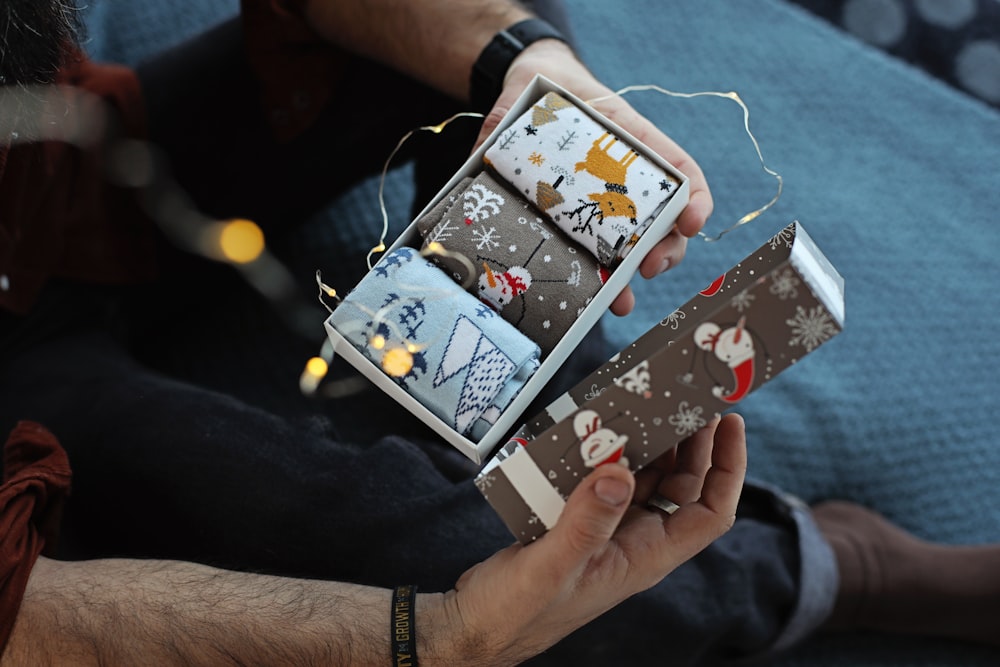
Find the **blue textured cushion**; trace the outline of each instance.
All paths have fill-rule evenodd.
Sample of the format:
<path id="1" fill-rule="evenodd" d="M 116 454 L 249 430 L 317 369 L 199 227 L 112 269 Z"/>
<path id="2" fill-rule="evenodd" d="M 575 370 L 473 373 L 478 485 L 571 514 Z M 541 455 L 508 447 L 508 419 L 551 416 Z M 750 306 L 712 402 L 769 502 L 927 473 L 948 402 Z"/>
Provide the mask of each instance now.
<path id="1" fill-rule="evenodd" d="M 634 280 L 639 307 L 630 318 L 604 320 L 616 346 L 629 342 L 790 221 L 798 218 L 843 274 L 848 288 L 846 332 L 749 398 L 740 408 L 749 425 L 751 474 L 777 483 L 810 501 L 841 496 L 872 506 L 926 539 L 954 542 L 1000 541 L 1000 448 L 993 418 L 998 406 L 1000 250 L 1000 113 L 778 1 L 674 3 L 633 2 L 625 14 L 595 0 L 569 0 L 584 58 L 612 87 L 654 82 L 679 91 L 737 90 L 752 109 L 751 123 L 770 166 L 785 176 L 785 193 L 776 208 L 715 244 L 691 241 L 685 263 L 655 281 Z M 676 100 L 651 93 L 634 93 L 627 98 L 690 151 L 709 175 L 717 207 L 708 229 L 717 231 L 772 197 L 774 182 L 760 171 L 736 105 L 721 99 Z M 957 664 L 996 664 L 998 653 L 944 643 L 850 636 L 817 642 L 799 651 L 787 664 Z"/>
<path id="2" fill-rule="evenodd" d="M 209 26 L 235 15 L 239 10 L 239 0 L 192 0 L 181 3 L 151 2 L 144 0 L 131 0 L 127 2 L 96 2 L 87 4 L 84 10 L 87 29 L 86 51 L 94 59 L 133 64 L 163 49 L 171 47 Z"/>

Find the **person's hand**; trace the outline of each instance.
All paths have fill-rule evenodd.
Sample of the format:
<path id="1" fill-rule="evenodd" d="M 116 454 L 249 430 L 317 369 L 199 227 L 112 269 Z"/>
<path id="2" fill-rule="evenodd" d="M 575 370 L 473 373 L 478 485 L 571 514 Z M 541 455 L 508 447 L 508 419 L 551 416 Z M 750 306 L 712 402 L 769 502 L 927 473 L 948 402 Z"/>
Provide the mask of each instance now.
<path id="1" fill-rule="evenodd" d="M 556 526 L 530 546 L 513 545 L 467 571 L 449 593 L 421 597 L 417 608 L 418 638 L 426 633 L 423 658 L 442 658 L 436 649 L 459 656 L 468 664 L 513 664 L 540 652 L 630 596 L 652 586 L 732 527 L 747 465 L 743 420 L 734 414 L 710 424 L 635 477 L 623 466 L 614 464 L 598 467 L 574 489 Z M 645 504 L 654 490 L 681 505 L 672 516 Z"/>
<path id="2" fill-rule="evenodd" d="M 596 100 L 592 106 L 665 159 L 690 179 L 690 201 L 678 217 L 675 229 L 643 258 L 638 271 L 643 277 L 649 279 L 678 264 L 684 257 L 687 241 L 702 229 L 713 209 L 713 201 L 703 172 L 689 154 L 624 101 L 596 79 L 565 44 L 555 40 L 541 40 L 529 46 L 512 63 L 505 78 L 503 91 L 484 121 L 476 144 L 477 148 L 497 126 L 535 75 L 541 73 L 583 100 Z M 611 311 L 618 315 L 628 314 L 634 308 L 634 297 L 630 288 L 626 288 L 612 304 Z"/>

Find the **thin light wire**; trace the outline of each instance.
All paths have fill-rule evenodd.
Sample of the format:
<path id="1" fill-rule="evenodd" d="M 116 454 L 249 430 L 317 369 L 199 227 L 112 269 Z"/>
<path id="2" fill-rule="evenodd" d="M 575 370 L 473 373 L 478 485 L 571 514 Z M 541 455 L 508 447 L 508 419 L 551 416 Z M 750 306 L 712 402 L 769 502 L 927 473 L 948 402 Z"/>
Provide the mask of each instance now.
<path id="1" fill-rule="evenodd" d="M 762 169 L 777 180 L 777 191 L 770 201 L 763 206 L 742 216 L 737 222 L 714 237 L 699 231 L 699 236 L 707 242 L 717 241 L 730 232 L 754 220 L 780 200 L 783 188 L 783 179 L 781 175 L 767 166 L 758 141 L 750 128 L 749 119 L 749 108 L 735 91 L 728 92 L 706 91 L 691 93 L 676 92 L 654 84 L 642 84 L 625 87 L 609 95 L 587 100 L 587 104 L 593 106 L 596 102 L 616 97 L 620 98 L 631 92 L 652 91 L 677 98 L 688 99 L 700 97 L 716 97 L 733 100 L 743 110 L 744 128 L 754 147 Z M 426 131 L 439 134 L 454 120 L 465 117 L 484 118 L 484 114 L 473 112 L 460 112 L 436 125 L 422 126 L 409 131 L 398 142 L 386 160 L 381 173 L 378 191 L 378 201 L 383 223 L 378 243 L 367 253 L 366 262 L 369 270 L 373 269 L 373 256 L 385 251 L 389 225 L 389 218 L 384 196 L 384 189 L 390 167 L 396 155 L 405 143 L 417 132 Z M 419 253 L 425 257 L 435 255 L 454 258 L 464 265 L 467 270 L 467 281 L 476 275 L 470 260 L 462 254 L 448 251 L 438 243 L 433 243 Z M 320 301 L 330 311 L 329 305 L 324 301 L 323 296 L 333 296 L 339 301 L 334 290 L 322 282 L 317 271 L 317 280 L 320 290 Z M 368 314 L 375 320 L 386 324 L 383 311 Z M 408 347 L 414 345 L 402 337 Z"/>
<path id="2" fill-rule="evenodd" d="M 45 140 L 59 140 L 86 147 L 100 134 L 99 129 L 106 117 L 103 104 L 94 105 L 89 111 L 68 123 L 69 109 L 56 87 L 40 87 L 20 91 L 15 95 L 6 89 L 0 99 L 0 104 L 7 112 L 0 115 L 0 132 L 15 143 Z M 185 195 L 174 182 L 151 164 L 148 169 L 136 170 L 146 176 L 136 180 L 134 175 L 123 183 L 147 192 L 157 185 L 161 196 L 147 198 L 148 213 L 177 239 L 191 243 L 194 233 L 194 222 L 206 222 L 207 218 L 190 206 Z M 743 216 L 732 226 L 713 237 L 698 232 L 705 241 L 716 241 L 733 230 L 752 221 L 774 205 L 781 198 L 783 178 L 766 165 L 758 142 L 749 126 L 749 109 L 736 92 L 725 93 L 712 91 L 689 93 L 675 92 L 653 84 L 627 86 L 610 95 L 589 100 L 588 104 L 638 91 L 652 91 L 678 98 L 692 98 L 710 96 L 731 99 L 743 109 L 744 129 L 753 144 L 763 170 L 778 181 L 777 192 L 767 204 Z M 385 251 L 389 225 L 389 218 L 384 196 L 385 183 L 391 163 L 403 145 L 417 132 L 426 131 L 439 134 L 452 122 L 460 118 L 484 118 L 483 114 L 475 112 L 459 112 L 438 124 L 415 128 L 402 137 L 384 163 L 377 196 L 383 223 L 378 244 L 369 251 L 366 259 L 369 270 L 373 268 L 373 256 Z M 294 290 L 286 269 L 267 253 L 261 260 L 253 263 L 254 272 L 243 270 L 244 276 L 273 302 L 285 301 Z M 118 158 L 134 165 L 138 156 L 155 162 L 153 146 L 121 139 L 111 152 Z M 436 254 L 456 259 L 468 269 L 470 279 L 474 274 L 470 261 L 461 254 L 448 252 L 437 244 L 420 253 L 425 256 Z M 335 290 L 324 283 L 318 271 L 316 277 L 320 303 L 329 311 L 333 311 L 323 297 L 340 300 Z M 332 362 L 332 346 L 325 345 L 321 357 Z M 167 206 L 163 203 L 168 199 L 178 205 Z"/>
<path id="3" fill-rule="evenodd" d="M 587 104 L 592 106 L 597 102 L 617 97 L 621 98 L 632 92 L 654 91 L 664 95 L 682 99 L 691 99 L 701 97 L 715 97 L 732 100 L 741 107 L 743 114 L 743 127 L 753 146 L 762 170 L 777 180 L 777 188 L 773 197 L 764 205 L 745 214 L 732 225 L 713 237 L 699 230 L 699 237 L 708 242 L 716 242 L 730 232 L 754 220 L 777 203 L 783 193 L 783 177 L 766 164 L 759 142 L 750 127 L 750 109 L 737 92 L 703 91 L 688 93 L 674 91 L 655 84 L 636 84 L 624 87 L 608 95 L 587 100 Z M 386 250 L 385 242 L 388 235 L 389 218 L 384 198 L 384 188 L 390 166 L 398 151 L 418 131 L 429 131 L 439 135 L 446 126 L 456 119 L 465 117 L 484 118 L 483 114 L 475 112 L 459 112 L 437 125 L 423 126 L 407 132 L 399 141 L 384 163 L 379 185 L 378 198 L 382 222 L 382 229 L 378 244 L 369 251 L 366 260 L 369 270 L 373 267 L 372 256 Z"/>
<path id="4" fill-rule="evenodd" d="M 389 219 L 388 213 L 384 198 L 384 189 L 389 169 L 394 158 L 403 145 L 417 132 L 428 131 L 439 135 L 449 123 L 457 119 L 466 117 L 485 118 L 484 114 L 476 112 L 459 112 L 436 125 L 422 126 L 409 131 L 401 138 L 386 160 L 382 169 L 378 191 L 378 198 L 382 220 L 382 228 L 378 244 L 369 251 L 366 260 L 369 271 L 373 268 L 372 256 L 386 250 L 385 242 L 388 235 Z"/>
<path id="5" fill-rule="evenodd" d="M 752 221 L 769 209 L 780 199 L 783 189 L 783 177 L 777 172 L 768 167 L 765 161 L 758 141 L 750 128 L 750 109 L 735 91 L 726 92 L 706 91 L 687 93 L 673 91 L 654 84 L 638 84 L 624 87 L 616 91 L 612 94 L 587 100 L 590 105 L 600 101 L 616 97 L 621 97 L 632 92 L 653 91 L 676 98 L 689 99 L 700 97 L 717 97 L 732 100 L 740 106 L 743 112 L 744 128 L 753 145 L 763 171 L 775 178 L 777 182 L 777 191 L 770 201 L 764 205 L 744 215 L 735 223 L 715 236 L 710 236 L 699 230 L 699 236 L 709 242 L 717 241 L 730 232 Z"/>
<path id="6" fill-rule="evenodd" d="M 326 301 L 324 297 L 335 299 L 338 304 L 339 304 L 341 300 L 336 290 L 332 287 L 323 282 L 321 270 L 316 270 L 315 277 L 318 289 L 318 300 L 331 315 L 334 311 Z"/>

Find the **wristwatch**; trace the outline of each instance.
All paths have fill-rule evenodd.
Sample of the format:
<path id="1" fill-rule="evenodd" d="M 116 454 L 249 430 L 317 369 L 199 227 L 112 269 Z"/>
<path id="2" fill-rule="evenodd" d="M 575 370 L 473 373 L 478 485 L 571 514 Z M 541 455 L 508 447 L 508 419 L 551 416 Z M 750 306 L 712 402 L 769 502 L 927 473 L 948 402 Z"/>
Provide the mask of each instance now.
<path id="1" fill-rule="evenodd" d="M 492 107 L 502 91 L 504 77 L 512 61 L 528 46 L 541 39 L 554 39 L 564 42 L 568 42 L 567 38 L 553 26 L 542 19 L 532 18 L 520 21 L 497 33 L 481 53 L 472 69 L 470 84 L 470 100 L 475 110 L 486 112 Z"/>

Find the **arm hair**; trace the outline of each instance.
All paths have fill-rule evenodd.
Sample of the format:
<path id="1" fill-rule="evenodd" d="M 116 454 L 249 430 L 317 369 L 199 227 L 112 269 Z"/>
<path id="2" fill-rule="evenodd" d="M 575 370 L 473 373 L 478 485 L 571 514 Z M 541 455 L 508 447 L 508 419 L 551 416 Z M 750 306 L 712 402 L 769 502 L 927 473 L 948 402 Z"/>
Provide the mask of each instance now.
<path id="1" fill-rule="evenodd" d="M 173 561 L 111 560 L 63 562 L 40 558 L 34 569 L 12 635 L 0 665 L 180 664 L 233 665 L 390 664 L 390 591 L 344 583 L 293 579 L 220 570 L 201 565 Z"/>

